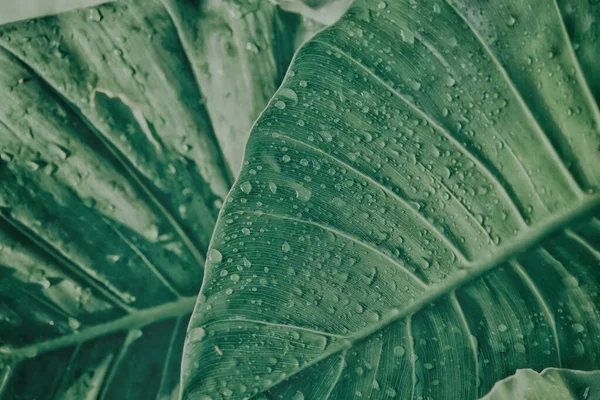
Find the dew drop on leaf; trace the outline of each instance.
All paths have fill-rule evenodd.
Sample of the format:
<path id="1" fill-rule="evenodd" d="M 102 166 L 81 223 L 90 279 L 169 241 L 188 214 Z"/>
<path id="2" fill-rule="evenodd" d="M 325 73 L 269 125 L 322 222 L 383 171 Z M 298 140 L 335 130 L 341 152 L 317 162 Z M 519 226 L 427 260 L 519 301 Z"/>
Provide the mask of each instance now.
<path id="1" fill-rule="evenodd" d="M 311 197 L 311 190 L 303 186 L 298 185 L 296 188 L 296 196 L 300 201 L 305 202 L 309 201 Z"/>
<path id="2" fill-rule="evenodd" d="M 250 182 L 247 181 L 240 184 L 240 190 L 246 194 L 248 194 L 251 192 L 252 188 L 252 186 Z"/>
<path id="3" fill-rule="evenodd" d="M 295 91 L 289 88 L 284 88 L 280 90 L 279 95 L 280 96 L 285 98 L 289 100 L 295 105 L 298 101 L 298 97 Z"/>
<path id="4" fill-rule="evenodd" d="M 406 352 L 403 346 L 395 346 L 393 350 L 393 352 L 394 356 L 398 357 L 402 357 L 404 356 Z"/>
<path id="5" fill-rule="evenodd" d="M 221 263 L 222 259 L 222 255 L 221 252 L 214 248 L 209 250 L 208 255 L 209 260 L 214 264 L 218 264 Z"/>
<path id="6" fill-rule="evenodd" d="M 269 190 L 272 192 L 270 193 L 276 194 L 277 190 L 277 185 L 273 182 L 271 181 L 267 184 L 269 185 Z"/>
<path id="7" fill-rule="evenodd" d="M 329 132 L 323 131 L 324 132 L 320 132 L 320 134 L 326 142 L 331 142 L 333 138 L 331 134 Z"/>
<path id="8" fill-rule="evenodd" d="M 68 324 L 70 328 L 74 330 L 78 330 L 80 328 L 81 324 L 78 320 L 72 317 L 69 317 L 68 320 Z"/>
<path id="9" fill-rule="evenodd" d="M 514 349 L 518 352 L 520 353 L 524 353 L 526 349 L 524 345 L 522 343 L 518 343 L 514 345 Z"/>

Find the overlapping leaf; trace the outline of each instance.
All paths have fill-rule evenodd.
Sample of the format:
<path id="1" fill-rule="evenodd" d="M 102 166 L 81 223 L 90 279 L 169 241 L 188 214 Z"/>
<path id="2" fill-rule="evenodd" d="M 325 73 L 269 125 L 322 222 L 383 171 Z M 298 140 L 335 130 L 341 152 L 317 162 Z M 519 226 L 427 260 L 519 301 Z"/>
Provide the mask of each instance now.
<path id="1" fill-rule="evenodd" d="M 0 398 L 12 399 L 93 398 L 170 398 L 177 395 L 183 334 L 204 274 L 202 268 L 216 216 L 233 179 L 235 164 L 230 152 L 244 142 L 252 122 L 277 86 L 294 49 L 296 18 L 283 13 L 271 4 L 223 2 L 221 9 L 208 11 L 188 2 L 143 1 L 120 2 L 52 17 L 3 26 L 0 32 L 0 199 Z M 214 48 L 192 41 L 195 26 L 183 24 L 178 13 L 185 5 L 186 20 L 202 25 L 218 21 L 224 39 Z M 214 87 L 205 87 L 204 69 L 217 70 L 223 60 L 214 55 L 223 50 L 233 64 L 227 74 L 245 70 L 248 60 L 261 74 L 240 79 L 214 73 L 210 80 Z M 220 120 L 219 108 L 230 107 L 228 125 Z M 239 92 L 250 97 L 233 99 L 217 97 L 220 90 L 234 98 Z M 233 10 L 240 13 L 235 21 L 222 18 Z M 261 51 L 248 50 L 246 42 L 252 40 Z"/>

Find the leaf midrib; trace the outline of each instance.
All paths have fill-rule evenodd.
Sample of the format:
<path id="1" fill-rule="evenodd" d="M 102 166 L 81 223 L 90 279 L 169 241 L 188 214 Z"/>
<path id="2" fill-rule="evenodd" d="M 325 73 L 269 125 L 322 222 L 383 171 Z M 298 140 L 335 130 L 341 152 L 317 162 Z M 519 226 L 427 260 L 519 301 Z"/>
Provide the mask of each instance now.
<path id="1" fill-rule="evenodd" d="M 22 347 L 13 349 L 9 349 L 6 353 L 1 353 L 0 361 L 3 357 L 16 361 L 36 357 L 41 354 L 82 343 L 90 340 L 117 332 L 143 328 L 144 327 L 165 320 L 182 316 L 191 313 L 196 303 L 196 296 L 188 296 L 169 303 L 165 303 L 155 307 L 140 310 L 103 324 L 98 325 L 67 335 L 47 340 Z"/>
<path id="2" fill-rule="evenodd" d="M 402 309 L 393 309 L 378 322 L 371 327 L 359 332 L 340 341 L 340 345 L 329 350 L 294 371 L 289 373 L 283 378 L 274 382 L 269 386 L 249 398 L 254 398 L 312 366 L 334 355 L 352 348 L 356 344 L 365 340 L 403 318 L 410 317 L 441 298 L 452 293 L 478 278 L 493 270 L 498 266 L 520 254 L 534 248 L 543 241 L 581 219 L 600 206 L 600 194 L 586 196 L 576 207 L 565 212 L 554 215 L 538 225 L 532 227 L 503 247 L 495 254 L 466 266 L 462 273 L 458 272 L 440 284 L 433 286 L 420 298 Z"/>

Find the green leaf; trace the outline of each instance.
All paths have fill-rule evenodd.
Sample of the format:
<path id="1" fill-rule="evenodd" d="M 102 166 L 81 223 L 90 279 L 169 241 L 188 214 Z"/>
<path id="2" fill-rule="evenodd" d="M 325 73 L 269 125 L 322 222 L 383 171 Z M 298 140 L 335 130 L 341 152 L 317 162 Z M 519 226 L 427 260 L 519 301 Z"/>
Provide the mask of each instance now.
<path id="1" fill-rule="evenodd" d="M 61 13 L 79 8 L 95 6 L 113 0 L 21 0 L 18 3 L 12 0 L 0 0 L 0 24 L 49 15 Z"/>
<path id="2" fill-rule="evenodd" d="M 202 65 L 216 70 L 223 60 L 204 60 L 211 52 L 188 43 L 192 27 L 182 26 L 175 12 L 182 3 L 141 0 L 107 4 L 97 8 L 3 26 L 0 32 L 0 231 L 0 398 L 38 399 L 43 398 L 167 399 L 177 395 L 184 332 L 202 280 L 205 255 L 220 207 L 233 179 L 226 155 L 245 141 L 250 125 L 267 100 L 266 91 L 278 85 L 296 39 L 283 20 L 295 18 L 268 4 L 250 10 L 246 17 L 236 22 L 235 43 L 246 45 L 244 34 L 261 44 L 263 52 L 251 55 L 253 67 L 260 68 L 260 76 L 245 76 L 244 86 L 228 76 L 213 76 L 213 85 L 231 86 L 231 97 L 248 87 L 264 86 L 264 94 L 220 100 L 218 91 L 198 85 Z M 241 118 L 227 128 L 204 103 L 228 104 Z M 240 46 L 227 60 L 239 66 L 246 56 Z M 198 11 L 185 17 L 211 21 L 212 16 Z"/>
<path id="3" fill-rule="evenodd" d="M 300 399 L 397 398 L 474 399 L 487 393 L 496 382 L 523 367 L 540 371 L 548 367 L 596 370 L 600 359 L 600 193 L 600 112 L 598 107 L 600 31 L 593 22 L 600 5 L 586 1 L 451 1 L 428 0 L 387 1 L 359 0 L 336 25 L 322 31 L 299 50 L 283 84 L 253 128 L 246 149 L 244 167 L 221 212 L 212 241 L 201 294 L 189 329 L 183 364 L 183 395 L 185 399 L 231 398 Z"/>
<path id="4" fill-rule="evenodd" d="M 174 0 L 164 0 L 180 32 L 186 51 L 197 62 L 192 65 L 206 100 L 206 106 L 221 144 L 226 158 L 236 176 L 241 164 L 244 146 L 253 123 L 281 82 L 294 52 L 293 36 L 298 23 L 298 17 L 284 13 L 261 0 L 244 1 L 230 0 L 212 0 L 197 2 Z"/>
<path id="5" fill-rule="evenodd" d="M 340 18 L 347 9 L 352 1 L 353 0 L 272 0 L 281 6 L 282 8 L 291 12 L 298 13 L 306 17 L 327 25 L 334 23 Z"/>
<path id="6" fill-rule="evenodd" d="M 600 371 L 589 372 L 550 368 L 538 373 L 530 369 L 517 370 L 516 374 L 498 382 L 490 392 L 481 400 L 511 400 L 515 399 L 530 400 L 565 400 L 594 399 L 600 397 Z"/>

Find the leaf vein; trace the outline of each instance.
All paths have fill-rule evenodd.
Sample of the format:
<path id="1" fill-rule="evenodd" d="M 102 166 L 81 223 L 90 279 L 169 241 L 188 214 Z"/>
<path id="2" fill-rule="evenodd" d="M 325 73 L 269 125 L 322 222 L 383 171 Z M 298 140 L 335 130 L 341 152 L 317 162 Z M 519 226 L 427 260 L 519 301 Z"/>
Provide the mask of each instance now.
<path id="1" fill-rule="evenodd" d="M 405 273 L 422 288 L 428 287 L 428 285 L 411 271 L 396 260 L 375 246 L 363 241 L 336 228 L 314 221 L 268 212 L 264 212 L 260 215 L 269 217 L 297 222 L 303 224 L 315 226 L 332 233 L 343 237 L 350 241 L 359 245 L 378 254 L 389 261 L 399 269 Z M 254 211 L 244 211 L 240 210 L 233 213 L 236 214 L 254 214 Z"/>

